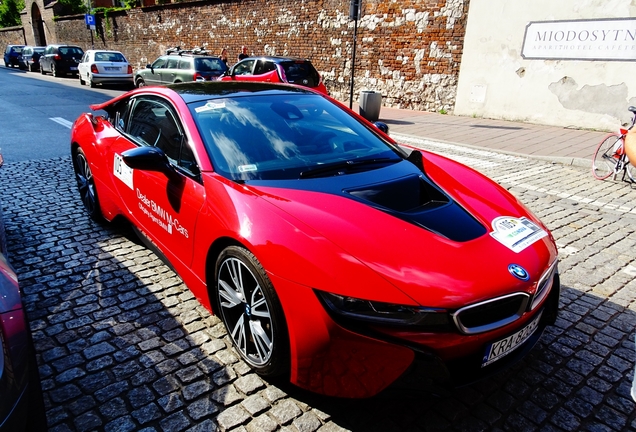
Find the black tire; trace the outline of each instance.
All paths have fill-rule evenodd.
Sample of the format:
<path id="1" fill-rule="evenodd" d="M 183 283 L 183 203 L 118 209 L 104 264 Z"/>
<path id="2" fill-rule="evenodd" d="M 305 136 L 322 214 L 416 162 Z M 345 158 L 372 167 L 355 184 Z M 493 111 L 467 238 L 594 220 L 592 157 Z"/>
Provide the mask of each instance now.
<path id="1" fill-rule="evenodd" d="M 146 85 L 146 84 L 143 78 L 139 77 L 135 80 L 135 86 L 138 88 L 145 87 Z"/>
<path id="2" fill-rule="evenodd" d="M 260 375 L 267 377 L 276 377 L 289 373 L 289 345 L 285 320 L 280 302 L 272 284 L 263 268 L 253 254 L 240 246 L 230 246 L 221 253 L 217 261 L 215 271 L 215 292 L 217 309 L 235 349 L 246 362 Z"/>
<path id="3" fill-rule="evenodd" d="M 599 144 L 594 154 L 592 161 L 592 173 L 596 179 L 603 180 L 614 174 L 615 167 L 620 155 L 617 151 L 619 148 L 622 153 L 622 135 L 617 133 L 613 133 L 606 136 Z"/>
<path id="4" fill-rule="evenodd" d="M 51 74 L 55 77 L 59 77 L 60 75 L 56 67 L 55 63 L 52 63 L 51 66 Z"/>
<path id="5" fill-rule="evenodd" d="M 28 69 L 30 72 L 34 72 L 35 70 L 35 68 L 33 64 L 29 64 Z"/>
<path id="6" fill-rule="evenodd" d="M 40 66 L 40 72 L 42 75 L 46 75 L 44 74 L 46 73 L 43 66 L 41 64 Z"/>
<path id="7" fill-rule="evenodd" d="M 86 83 L 82 78 L 81 74 L 82 73 L 78 74 L 80 85 L 85 85 Z"/>
<path id="8" fill-rule="evenodd" d="M 88 80 L 87 78 L 87 85 L 91 88 L 95 88 L 96 84 L 90 79 L 90 76 L 87 76 Z"/>
<path id="9" fill-rule="evenodd" d="M 85 154 L 81 148 L 77 148 L 74 152 L 73 157 L 73 164 L 79 193 L 84 207 L 91 218 L 97 221 L 102 221 L 102 215 L 96 188 L 90 165 Z"/>

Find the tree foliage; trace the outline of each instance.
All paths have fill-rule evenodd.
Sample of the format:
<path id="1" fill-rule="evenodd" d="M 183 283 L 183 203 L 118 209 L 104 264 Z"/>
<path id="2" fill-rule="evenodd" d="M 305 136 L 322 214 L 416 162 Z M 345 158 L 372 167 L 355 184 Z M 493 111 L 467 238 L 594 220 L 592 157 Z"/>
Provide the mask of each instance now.
<path id="1" fill-rule="evenodd" d="M 64 6 L 64 14 L 75 14 L 86 13 L 87 9 L 85 0 L 58 0 L 58 2 Z"/>
<path id="2" fill-rule="evenodd" d="M 3 0 L 0 4 L 0 28 L 16 26 L 21 26 L 22 24 L 21 20 L 20 13 L 25 7 L 24 0 Z"/>

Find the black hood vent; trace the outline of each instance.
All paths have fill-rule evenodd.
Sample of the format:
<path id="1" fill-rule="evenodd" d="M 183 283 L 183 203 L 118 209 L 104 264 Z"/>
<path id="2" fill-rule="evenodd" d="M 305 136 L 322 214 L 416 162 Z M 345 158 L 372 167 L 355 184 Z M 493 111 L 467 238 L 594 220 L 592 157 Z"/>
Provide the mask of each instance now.
<path id="1" fill-rule="evenodd" d="M 353 198 L 408 222 L 419 226 L 455 241 L 468 241 L 484 235 L 487 231 L 475 218 L 422 175 L 414 174 L 384 182 L 347 189 L 343 191 Z"/>

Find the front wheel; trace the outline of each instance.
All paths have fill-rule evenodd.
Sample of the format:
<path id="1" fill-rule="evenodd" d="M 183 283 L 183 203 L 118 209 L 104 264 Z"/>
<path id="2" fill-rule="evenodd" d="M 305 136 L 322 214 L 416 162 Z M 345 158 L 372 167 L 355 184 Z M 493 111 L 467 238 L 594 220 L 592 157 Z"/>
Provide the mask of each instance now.
<path id="1" fill-rule="evenodd" d="M 140 88 L 146 86 L 146 84 L 143 78 L 140 77 L 136 79 L 135 84 L 137 88 Z"/>
<path id="2" fill-rule="evenodd" d="M 74 153 L 73 164 L 79 193 L 84 207 L 91 218 L 97 221 L 101 221 L 102 216 L 97 193 L 95 183 L 90 166 L 85 154 L 81 148 L 77 148 Z"/>
<path id="3" fill-rule="evenodd" d="M 616 165 L 622 155 L 623 149 L 623 139 L 621 134 L 613 133 L 606 136 L 599 144 L 593 157 L 592 164 L 592 173 L 596 179 L 603 180 L 614 174 Z"/>
<path id="4" fill-rule="evenodd" d="M 289 372 L 289 351 L 286 325 L 281 305 L 273 286 L 265 271 L 254 255 L 242 247 L 230 246 L 221 253 L 216 264 L 216 299 L 219 313 L 235 348 L 246 362 L 260 375 L 270 377 L 280 376 Z"/>

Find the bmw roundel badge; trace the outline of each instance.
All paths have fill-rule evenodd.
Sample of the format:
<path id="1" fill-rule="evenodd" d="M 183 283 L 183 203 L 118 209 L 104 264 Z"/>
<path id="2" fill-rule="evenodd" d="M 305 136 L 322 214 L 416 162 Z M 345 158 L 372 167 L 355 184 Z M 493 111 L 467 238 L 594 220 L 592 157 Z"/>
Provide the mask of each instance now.
<path id="1" fill-rule="evenodd" d="M 529 275 L 527 271 L 522 267 L 516 264 L 510 264 L 508 267 L 509 272 L 514 276 L 519 279 L 523 281 L 525 281 L 529 280 Z"/>

